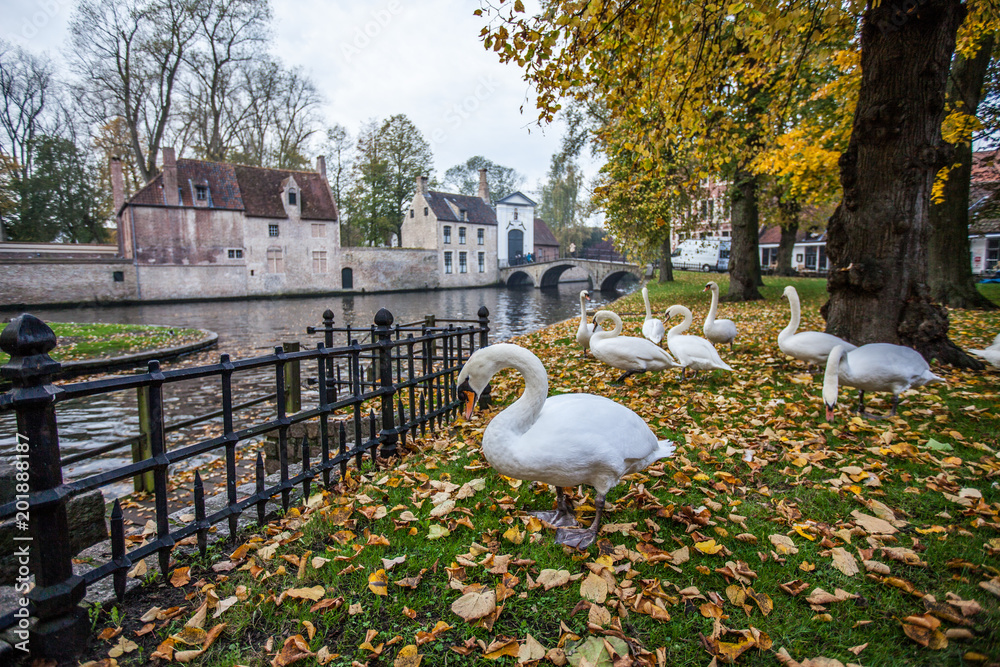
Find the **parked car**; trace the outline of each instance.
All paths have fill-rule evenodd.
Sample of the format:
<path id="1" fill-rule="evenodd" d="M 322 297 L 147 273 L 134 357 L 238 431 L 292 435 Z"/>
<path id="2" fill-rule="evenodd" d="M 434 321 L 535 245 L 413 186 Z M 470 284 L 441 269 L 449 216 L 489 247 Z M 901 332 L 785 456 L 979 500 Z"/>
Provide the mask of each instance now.
<path id="1" fill-rule="evenodd" d="M 729 238 L 711 238 L 707 239 L 693 239 L 680 242 L 671 255 L 673 267 L 677 269 L 688 270 L 699 270 L 705 272 L 713 271 L 724 272 L 728 271 L 731 242 Z"/>

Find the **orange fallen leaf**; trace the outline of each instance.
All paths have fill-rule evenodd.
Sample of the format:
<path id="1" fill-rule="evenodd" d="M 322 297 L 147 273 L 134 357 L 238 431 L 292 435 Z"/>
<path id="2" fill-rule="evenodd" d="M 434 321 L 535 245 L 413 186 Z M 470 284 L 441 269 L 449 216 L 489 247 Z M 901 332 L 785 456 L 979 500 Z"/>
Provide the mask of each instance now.
<path id="1" fill-rule="evenodd" d="M 368 587 L 370 591 L 379 596 L 387 596 L 388 579 L 384 569 L 380 569 L 368 576 Z"/>

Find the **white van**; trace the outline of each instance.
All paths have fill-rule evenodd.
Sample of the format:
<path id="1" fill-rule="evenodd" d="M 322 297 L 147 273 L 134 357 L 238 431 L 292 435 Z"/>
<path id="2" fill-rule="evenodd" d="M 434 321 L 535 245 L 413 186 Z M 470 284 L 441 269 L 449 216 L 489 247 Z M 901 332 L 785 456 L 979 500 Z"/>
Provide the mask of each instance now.
<path id="1" fill-rule="evenodd" d="M 680 242 L 671 255 L 673 268 L 683 270 L 691 270 L 707 272 L 711 271 L 724 272 L 728 271 L 731 242 L 729 238 L 709 238 L 707 239 L 693 239 Z"/>

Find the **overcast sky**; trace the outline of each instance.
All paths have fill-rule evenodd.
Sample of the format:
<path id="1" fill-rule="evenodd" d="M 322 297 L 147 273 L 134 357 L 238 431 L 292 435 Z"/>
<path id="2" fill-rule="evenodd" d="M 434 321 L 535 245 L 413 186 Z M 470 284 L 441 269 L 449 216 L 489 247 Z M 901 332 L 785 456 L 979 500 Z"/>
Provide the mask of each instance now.
<path id="1" fill-rule="evenodd" d="M 403 113 L 413 121 L 432 145 L 439 178 L 447 168 L 478 154 L 522 172 L 527 178 L 525 192 L 532 195 L 547 171 L 551 155 L 558 149 L 562 130 L 560 123 L 543 129 L 535 124 L 534 98 L 518 67 L 501 65 L 493 52 L 485 50 L 478 37 L 484 20 L 471 14 L 479 5 L 479 0 L 379 0 L 375 2 L 339 0 L 271 0 L 274 15 L 272 52 L 290 66 L 303 66 L 324 98 L 323 114 L 328 123 L 341 123 L 354 135 L 363 121 Z M 47 53 L 61 64 L 61 50 L 69 40 L 67 23 L 75 4 L 74 0 L 0 0 L 0 36 L 32 50 Z"/>

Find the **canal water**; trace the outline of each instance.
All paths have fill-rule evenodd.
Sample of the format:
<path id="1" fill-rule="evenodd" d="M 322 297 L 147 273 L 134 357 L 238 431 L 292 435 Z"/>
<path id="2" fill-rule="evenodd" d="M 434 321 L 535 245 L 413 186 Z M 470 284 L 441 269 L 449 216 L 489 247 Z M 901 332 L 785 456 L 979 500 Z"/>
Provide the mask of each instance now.
<path id="1" fill-rule="evenodd" d="M 397 323 L 415 322 L 430 314 L 449 319 L 474 319 L 481 306 L 489 308 L 492 343 L 526 333 L 579 315 L 579 292 L 587 283 L 569 282 L 547 289 L 494 287 L 477 289 L 259 300 L 54 309 L 39 310 L 35 314 L 47 321 L 154 324 L 208 329 L 219 334 L 218 347 L 164 364 L 164 368 L 215 363 L 223 352 L 236 359 L 271 353 L 276 345 L 298 340 L 304 347 L 314 347 L 322 338 L 305 334 L 307 325 L 321 326 L 323 310 L 334 311 L 334 325 L 369 329 L 379 308 L 388 308 Z M 119 393 L 63 402 L 56 407 L 62 457 L 84 452 L 138 433 L 135 392 Z M 166 424 L 220 409 L 218 378 L 169 384 L 164 392 Z M 132 460 L 129 447 L 65 466 L 64 477 L 69 480 L 115 468 Z M 273 389 L 273 378 L 249 374 L 234 377 L 234 402 L 248 400 Z M 17 427 L 12 413 L 0 414 L 0 461 L 12 452 Z M 167 447 L 213 435 L 217 422 L 170 434 Z M 244 420 L 257 421 L 273 414 L 272 402 L 240 413 Z M 593 292 L 591 309 L 609 302 L 622 294 Z M 132 485 L 122 483 L 108 495 L 126 494 Z M 302 400 L 307 404 L 316 394 L 307 389 Z M 210 463 L 208 458 L 188 462 L 195 466 Z"/>

